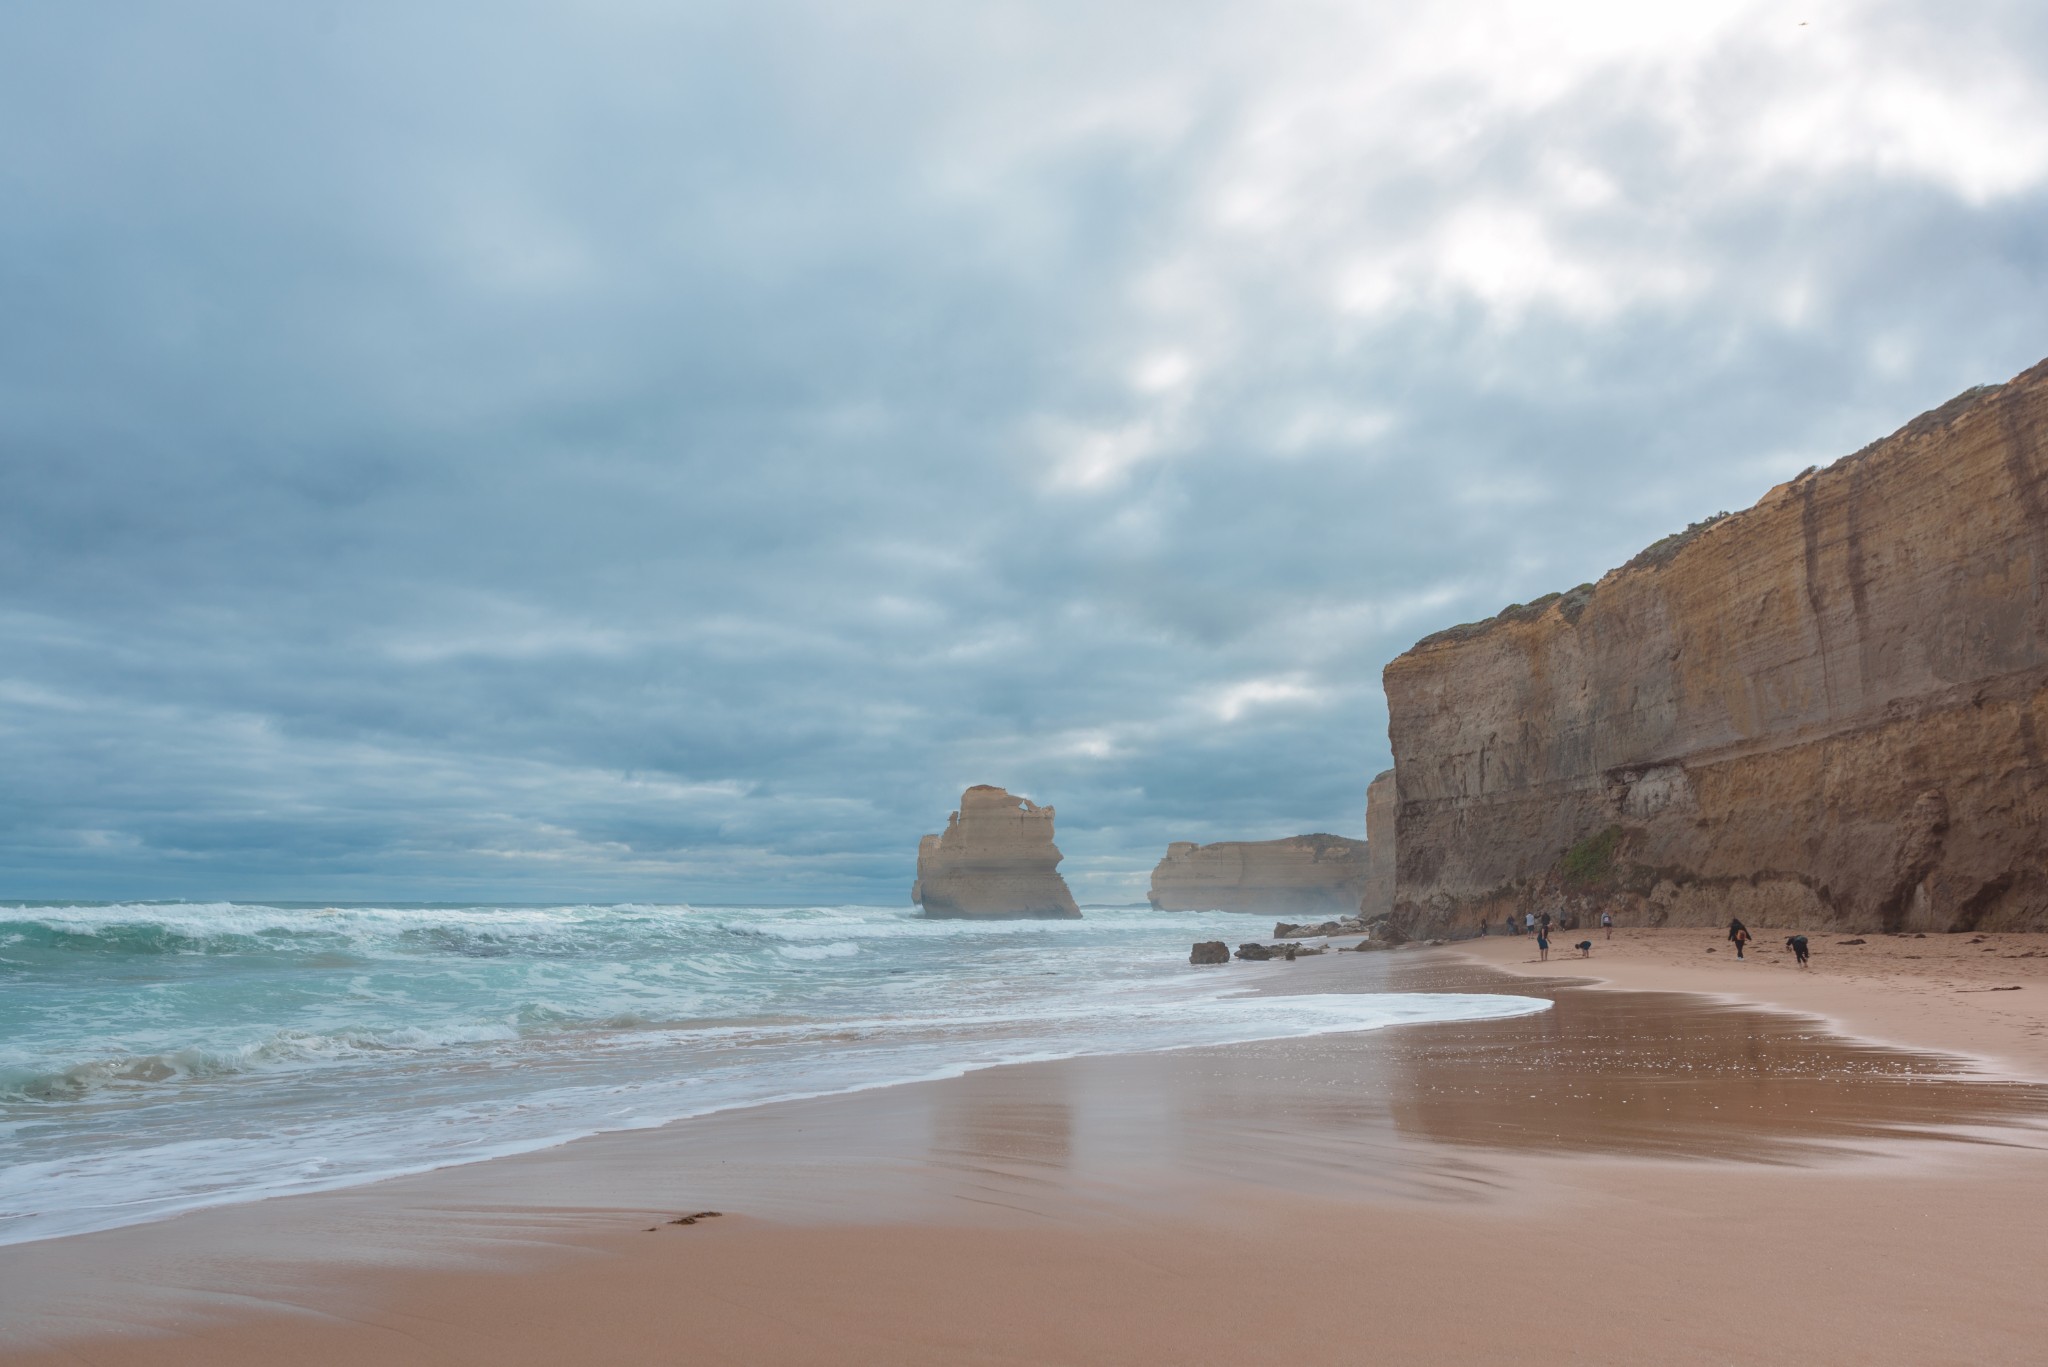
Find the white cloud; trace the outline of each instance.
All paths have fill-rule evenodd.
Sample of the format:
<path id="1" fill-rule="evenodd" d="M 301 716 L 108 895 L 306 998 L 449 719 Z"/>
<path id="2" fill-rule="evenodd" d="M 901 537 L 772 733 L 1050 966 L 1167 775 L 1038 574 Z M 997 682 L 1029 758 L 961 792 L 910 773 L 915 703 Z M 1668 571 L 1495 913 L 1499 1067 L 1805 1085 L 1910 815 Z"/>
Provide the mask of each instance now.
<path id="1" fill-rule="evenodd" d="M 1282 706 L 1314 704 L 1324 698 L 1324 690 L 1291 678 L 1262 678 L 1247 680 L 1224 687 L 1215 694 L 1209 705 L 1214 719 L 1226 723 L 1234 723 L 1253 710 Z"/>

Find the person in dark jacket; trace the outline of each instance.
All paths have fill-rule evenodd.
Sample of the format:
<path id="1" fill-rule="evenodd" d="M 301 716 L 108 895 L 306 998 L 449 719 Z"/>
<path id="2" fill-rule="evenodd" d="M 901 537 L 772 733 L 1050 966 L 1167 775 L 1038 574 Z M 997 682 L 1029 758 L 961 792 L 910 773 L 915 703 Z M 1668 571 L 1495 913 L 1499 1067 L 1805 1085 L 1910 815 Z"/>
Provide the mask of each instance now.
<path id="1" fill-rule="evenodd" d="M 1804 968 L 1809 966 L 1809 949 L 1808 938 L 1803 935 L 1794 935 L 1787 938 L 1786 945 L 1794 952 L 1797 966 Z"/>
<path id="2" fill-rule="evenodd" d="M 1731 918 L 1727 936 L 1728 940 L 1735 945 L 1738 960 L 1744 957 L 1744 947 L 1754 938 L 1739 918 Z"/>

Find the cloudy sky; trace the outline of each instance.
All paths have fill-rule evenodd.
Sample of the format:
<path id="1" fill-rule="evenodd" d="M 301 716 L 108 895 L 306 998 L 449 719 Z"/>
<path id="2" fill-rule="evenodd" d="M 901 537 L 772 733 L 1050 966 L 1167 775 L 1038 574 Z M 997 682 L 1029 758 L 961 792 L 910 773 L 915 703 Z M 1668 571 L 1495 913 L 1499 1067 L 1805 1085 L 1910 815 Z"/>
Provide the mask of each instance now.
<path id="1" fill-rule="evenodd" d="M 1389 760 L 1379 670 L 1420 635 L 1598 575 L 1656 538 L 2048 355 L 2048 6 L 2011 3 L 1335 4 L 634 0 L 22 4 L 0 12 L 0 896 L 902 902 L 917 842 L 978 781 L 1056 803 L 1067 871 L 1083 901 L 1134 899 L 1166 841 L 1362 832 L 1364 785 Z"/>

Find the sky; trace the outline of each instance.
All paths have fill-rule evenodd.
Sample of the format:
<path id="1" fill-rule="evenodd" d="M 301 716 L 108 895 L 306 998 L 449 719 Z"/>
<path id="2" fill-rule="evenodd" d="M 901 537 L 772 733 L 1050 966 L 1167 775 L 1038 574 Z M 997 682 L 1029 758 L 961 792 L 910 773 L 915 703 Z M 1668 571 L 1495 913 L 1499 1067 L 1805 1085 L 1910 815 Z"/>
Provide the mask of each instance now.
<path id="1" fill-rule="evenodd" d="M 0 897 L 905 903 L 917 845 L 977 782 L 1055 804 L 1065 871 L 1081 901 L 1138 901 L 1167 842 L 1363 832 L 1365 785 L 1390 762 L 1380 670 L 1422 634 L 1597 577 L 1658 537 L 1874 440 L 1959 391 L 2048 357 L 2048 5 L 2009 3 L 1167 3 L 581 0 L 581 4 L 21 0 L 0 10 Z"/>

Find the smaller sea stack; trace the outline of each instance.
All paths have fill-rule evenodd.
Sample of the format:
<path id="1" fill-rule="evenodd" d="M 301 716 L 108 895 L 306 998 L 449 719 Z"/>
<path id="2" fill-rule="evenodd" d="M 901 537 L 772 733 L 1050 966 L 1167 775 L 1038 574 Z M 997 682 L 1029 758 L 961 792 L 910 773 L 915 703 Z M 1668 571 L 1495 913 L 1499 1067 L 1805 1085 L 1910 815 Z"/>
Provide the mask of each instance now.
<path id="1" fill-rule="evenodd" d="M 1367 877 L 1367 843 L 1356 840 L 1320 833 L 1259 842 L 1173 843 L 1153 871 L 1148 899 L 1156 910 L 1215 910 L 1297 915 L 1354 914 L 1359 908 Z"/>
<path id="2" fill-rule="evenodd" d="M 1053 842 L 1055 809 L 1012 795 L 1000 787 L 979 785 L 966 789 L 943 834 L 922 837 L 911 899 L 931 918 L 1078 918 L 1081 913 L 1057 868 L 1063 856 Z"/>

